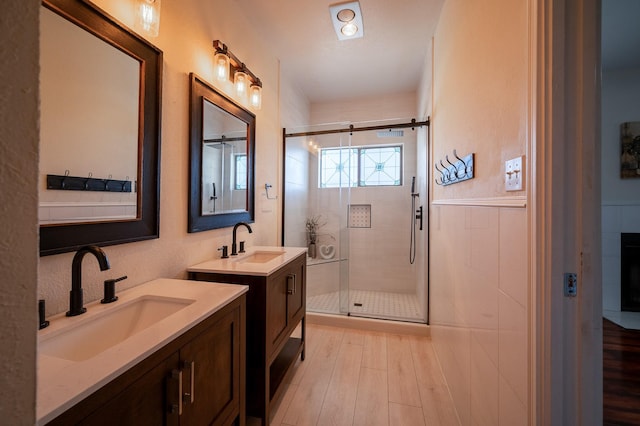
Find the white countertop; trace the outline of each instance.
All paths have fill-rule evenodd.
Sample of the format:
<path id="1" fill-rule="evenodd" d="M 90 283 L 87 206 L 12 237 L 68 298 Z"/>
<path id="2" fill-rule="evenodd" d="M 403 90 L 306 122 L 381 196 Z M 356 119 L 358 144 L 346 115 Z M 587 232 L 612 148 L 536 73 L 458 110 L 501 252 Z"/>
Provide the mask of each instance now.
<path id="1" fill-rule="evenodd" d="M 224 259 L 219 258 L 201 263 L 187 268 L 189 272 L 214 273 L 244 275 L 267 276 L 284 266 L 300 255 L 306 252 L 307 248 L 301 247 L 255 246 L 250 248 L 244 253 Z M 256 253 L 265 252 L 277 252 L 282 251 L 282 254 L 267 262 L 261 263 L 248 263 L 242 261 L 247 258 Z"/>
<path id="2" fill-rule="evenodd" d="M 64 313 L 49 318 L 50 326 L 38 332 L 38 341 L 53 337 L 69 327 L 102 315 L 108 310 L 137 298 L 147 295 L 194 300 L 185 307 L 99 354 L 83 361 L 72 361 L 38 353 L 37 390 L 37 425 L 45 424 L 75 404 L 211 315 L 222 308 L 248 290 L 246 286 L 172 279 L 158 279 L 117 293 L 119 300 L 110 304 L 102 304 L 98 301 L 86 304 L 87 312 L 76 317 L 66 317 Z"/>

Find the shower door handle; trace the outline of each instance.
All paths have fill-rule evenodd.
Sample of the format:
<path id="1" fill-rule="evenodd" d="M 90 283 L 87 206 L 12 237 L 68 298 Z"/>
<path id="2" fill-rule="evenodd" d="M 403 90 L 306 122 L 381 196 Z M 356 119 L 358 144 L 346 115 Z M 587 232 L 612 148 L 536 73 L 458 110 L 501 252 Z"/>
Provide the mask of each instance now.
<path id="1" fill-rule="evenodd" d="M 294 274 L 289 274 L 287 277 L 287 294 L 292 295 L 296 293 L 296 275 Z"/>

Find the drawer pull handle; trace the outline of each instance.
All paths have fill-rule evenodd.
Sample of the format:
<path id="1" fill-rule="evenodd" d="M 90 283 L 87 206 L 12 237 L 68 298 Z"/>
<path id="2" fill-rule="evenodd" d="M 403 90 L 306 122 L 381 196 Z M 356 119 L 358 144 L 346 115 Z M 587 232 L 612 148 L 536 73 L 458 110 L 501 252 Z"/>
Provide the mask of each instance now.
<path id="1" fill-rule="evenodd" d="M 190 372 L 190 387 L 189 392 L 185 392 L 183 395 L 184 401 L 193 404 L 195 395 L 194 389 L 195 389 L 195 361 L 184 361 L 184 368 L 189 368 Z"/>
<path id="2" fill-rule="evenodd" d="M 289 274 L 287 277 L 287 294 L 292 295 L 296 293 L 296 275 L 294 274 Z M 289 282 L 292 282 L 292 286 L 289 286 Z"/>
<path id="3" fill-rule="evenodd" d="M 182 394 L 183 383 L 182 380 L 182 370 L 173 369 L 171 373 L 171 380 L 177 380 L 178 384 L 178 399 L 177 404 L 172 404 L 170 407 L 170 411 L 173 415 L 177 412 L 180 417 L 183 411 Z"/>

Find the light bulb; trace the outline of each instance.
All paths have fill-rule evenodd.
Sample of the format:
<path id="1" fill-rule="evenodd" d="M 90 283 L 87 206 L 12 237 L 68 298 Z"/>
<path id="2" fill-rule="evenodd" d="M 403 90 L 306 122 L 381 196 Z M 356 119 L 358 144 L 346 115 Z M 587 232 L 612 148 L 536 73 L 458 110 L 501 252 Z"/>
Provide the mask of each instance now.
<path id="1" fill-rule="evenodd" d="M 354 36 L 358 31 L 358 27 L 352 22 L 348 23 L 342 27 L 341 31 L 345 36 L 350 37 Z"/>
<path id="2" fill-rule="evenodd" d="M 257 84 L 252 84 L 250 88 L 250 103 L 253 108 L 259 110 L 261 107 L 262 91 L 262 87 Z"/>
<path id="3" fill-rule="evenodd" d="M 234 82 L 236 94 L 238 97 L 242 99 L 246 98 L 248 92 L 247 83 L 247 74 L 241 71 L 237 71 L 234 75 Z"/>
<path id="4" fill-rule="evenodd" d="M 220 81 L 227 81 L 229 72 L 229 59 L 227 55 L 223 52 L 219 52 L 214 55 L 214 65 L 215 69 L 214 70 L 216 78 Z"/>
<path id="5" fill-rule="evenodd" d="M 139 0 L 137 11 L 137 20 L 138 26 L 150 36 L 154 37 L 158 36 L 159 30 L 161 0 Z"/>

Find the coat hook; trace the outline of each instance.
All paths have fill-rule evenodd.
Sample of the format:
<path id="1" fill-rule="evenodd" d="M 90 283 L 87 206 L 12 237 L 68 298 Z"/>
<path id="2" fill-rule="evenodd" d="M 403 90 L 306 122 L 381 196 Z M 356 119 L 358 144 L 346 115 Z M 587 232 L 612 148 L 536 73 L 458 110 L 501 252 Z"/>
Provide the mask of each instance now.
<path id="1" fill-rule="evenodd" d="M 464 175 L 461 177 L 466 177 L 468 173 L 468 167 L 466 162 L 458 156 L 456 151 L 454 148 L 453 153 L 453 154 L 456 158 L 461 164 L 461 166 L 464 166 Z M 459 166 L 457 169 L 459 170 Z"/>
<path id="2" fill-rule="evenodd" d="M 446 155 L 445 158 L 446 162 L 449 163 L 450 166 L 452 166 L 452 170 L 453 174 L 456 179 L 458 179 L 462 176 L 458 176 L 458 168 L 453 163 L 452 164 L 448 158 L 448 155 Z"/>
<path id="3" fill-rule="evenodd" d="M 65 171 L 64 177 L 62 178 L 60 186 L 61 186 L 61 189 L 66 189 L 66 177 L 68 177 L 70 173 L 70 172 L 67 168 Z"/>
<path id="4" fill-rule="evenodd" d="M 434 165 L 436 169 L 441 175 L 440 179 L 440 183 L 437 182 L 437 178 L 436 180 L 436 183 L 440 185 L 442 185 L 444 182 L 444 178 L 445 174 L 444 171 L 439 168 L 437 163 L 434 164 L 436 165 Z"/>
<path id="5" fill-rule="evenodd" d="M 441 159 L 440 161 L 440 165 L 442 166 L 444 173 L 444 175 L 445 179 L 443 179 L 443 183 L 447 183 L 451 181 L 452 180 L 450 174 L 449 170 L 447 168 L 443 163 Z"/>
<path id="6" fill-rule="evenodd" d="M 92 172 L 89 172 L 87 177 L 84 182 L 84 188 L 85 190 L 89 190 L 89 181 L 91 180 L 92 176 Z"/>

